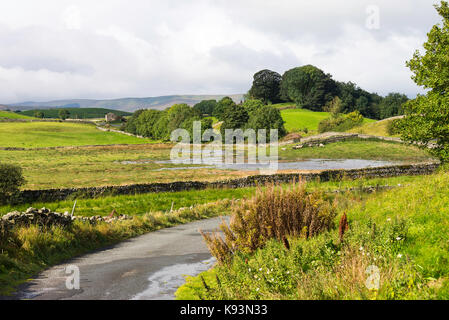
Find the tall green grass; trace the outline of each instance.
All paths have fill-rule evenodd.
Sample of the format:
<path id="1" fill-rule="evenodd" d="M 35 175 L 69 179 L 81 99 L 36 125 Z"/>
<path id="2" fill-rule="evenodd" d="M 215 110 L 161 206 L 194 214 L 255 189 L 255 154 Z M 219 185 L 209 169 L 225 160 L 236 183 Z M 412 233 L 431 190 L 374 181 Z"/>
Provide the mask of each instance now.
<path id="1" fill-rule="evenodd" d="M 240 199 L 244 197 L 249 196 L 254 192 L 254 188 L 244 188 L 240 189 L 218 189 L 192 190 L 177 192 L 154 193 L 130 195 L 111 196 L 101 197 L 94 199 L 77 199 L 75 214 L 84 216 L 105 215 L 110 214 L 114 209 L 118 214 L 137 215 L 142 215 L 152 212 L 176 210 L 182 207 L 189 207 L 195 205 L 208 203 L 224 199 Z M 24 211 L 31 206 L 37 208 L 46 207 L 54 211 L 60 212 L 71 211 L 73 207 L 75 199 L 69 200 L 53 202 L 38 202 L 15 205 L 0 206 L 0 215 L 2 215 L 15 210 Z"/>
<path id="2" fill-rule="evenodd" d="M 402 188 L 372 194 L 362 198 L 345 195 L 337 199 L 340 203 L 340 209 L 336 221 L 336 225 L 344 212 L 349 217 L 349 229 L 345 232 L 341 242 L 338 228 L 308 240 L 298 237 L 289 238 L 290 248 L 286 249 L 282 242 L 274 240 L 268 241 L 265 247 L 251 254 L 237 251 L 231 263 L 225 266 L 219 266 L 196 277 L 187 278 L 187 283 L 178 290 L 177 295 L 179 299 L 358 299 L 449 299 L 449 173 L 445 171 L 423 178 L 416 182 Z M 379 287 L 376 286 L 376 269 L 379 273 Z M 203 283 L 209 287 L 206 291 Z"/>

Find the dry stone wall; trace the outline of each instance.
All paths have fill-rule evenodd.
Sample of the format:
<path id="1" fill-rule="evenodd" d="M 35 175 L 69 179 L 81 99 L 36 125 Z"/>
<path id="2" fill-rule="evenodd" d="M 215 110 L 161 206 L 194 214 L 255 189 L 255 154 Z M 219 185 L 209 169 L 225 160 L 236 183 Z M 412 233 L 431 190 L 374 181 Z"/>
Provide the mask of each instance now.
<path id="1" fill-rule="evenodd" d="M 424 175 L 433 173 L 438 167 L 439 163 L 423 163 L 417 164 L 401 165 L 371 168 L 348 170 L 328 170 L 310 173 L 295 173 L 268 175 L 257 175 L 236 179 L 212 182 L 186 181 L 167 183 L 138 184 L 122 186 L 113 186 L 39 190 L 25 190 L 21 192 L 21 199 L 23 203 L 30 203 L 38 201 L 49 202 L 80 198 L 93 198 L 110 195 L 122 195 L 167 192 L 175 192 L 187 190 L 199 190 L 209 188 L 236 188 L 249 187 L 266 183 L 288 183 L 294 180 L 304 179 L 308 181 L 315 179 L 322 181 L 337 180 L 344 178 L 352 179 L 382 177 L 388 177 L 406 175 Z"/>

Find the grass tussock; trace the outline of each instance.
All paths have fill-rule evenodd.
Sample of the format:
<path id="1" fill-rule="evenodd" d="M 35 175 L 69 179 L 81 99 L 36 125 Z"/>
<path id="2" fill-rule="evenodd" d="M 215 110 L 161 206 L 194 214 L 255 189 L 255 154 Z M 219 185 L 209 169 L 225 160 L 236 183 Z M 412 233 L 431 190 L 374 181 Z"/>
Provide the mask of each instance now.
<path id="1" fill-rule="evenodd" d="M 307 193 L 306 188 L 306 183 L 301 181 L 288 188 L 283 188 L 272 184 L 257 190 L 255 196 L 251 199 L 242 201 L 239 205 L 234 206 L 229 226 L 224 221 L 220 227 L 225 236 L 224 240 L 219 233 L 202 233 L 205 240 L 212 254 L 222 263 L 228 262 L 236 251 L 250 253 L 264 246 L 268 240 L 275 239 L 282 241 L 288 246 L 287 237 L 302 237 L 307 239 L 331 228 L 335 214 L 335 207 L 324 199 L 322 194 L 317 192 Z"/>

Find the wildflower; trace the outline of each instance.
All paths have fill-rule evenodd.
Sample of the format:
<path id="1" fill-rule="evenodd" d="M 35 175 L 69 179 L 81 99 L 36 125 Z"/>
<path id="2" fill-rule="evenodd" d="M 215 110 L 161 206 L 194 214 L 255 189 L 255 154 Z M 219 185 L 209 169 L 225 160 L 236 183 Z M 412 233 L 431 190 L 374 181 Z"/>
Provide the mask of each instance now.
<path id="1" fill-rule="evenodd" d="M 278 258 L 275 258 L 274 261 L 277 262 L 278 260 Z"/>
<path id="2" fill-rule="evenodd" d="M 402 254 L 399 253 L 397 256 L 398 258 L 402 258 Z"/>
<path id="3" fill-rule="evenodd" d="M 399 241 L 401 240 L 401 237 L 397 237 L 396 240 Z"/>
<path id="4" fill-rule="evenodd" d="M 258 288 L 256 288 L 257 293 L 260 289 Z"/>
<path id="5" fill-rule="evenodd" d="M 364 250 L 363 247 L 360 247 L 359 250 L 362 251 Z"/>
<path id="6" fill-rule="evenodd" d="M 251 272 L 251 268 L 249 268 L 248 271 Z"/>
<path id="7" fill-rule="evenodd" d="M 260 268 L 259 271 L 262 271 L 262 268 Z"/>
<path id="8" fill-rule="evenodd" d="M 387 218 L 387 221 L 390 222 L 391 220 L 391 218 Z"/>

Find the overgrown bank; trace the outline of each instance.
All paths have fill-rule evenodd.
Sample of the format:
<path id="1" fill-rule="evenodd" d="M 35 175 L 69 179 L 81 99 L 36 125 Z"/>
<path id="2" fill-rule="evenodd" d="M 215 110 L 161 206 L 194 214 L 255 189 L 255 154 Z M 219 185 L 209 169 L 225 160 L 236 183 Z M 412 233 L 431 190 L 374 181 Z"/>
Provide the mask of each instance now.
<path id="1" fill-rule="evenodd" d="M 269 239 L 263 247 L 252 252 L 235 250 L 232 260 L 194 278 L 188 278 L 187 283 L 177 291 L 178 299 L 449 299 L 449 293 L 449 198 L 449 173 L 445 171 L 424 178 L 418 183 L 412 183 L 406 187 L 369 195 L 362 199 L 345 195 L 347 200 L 339 199 L 338 213 L 334 221 L 335 228 L 311 238 L 292 236 L 288 237 L 288 248 L 282 240 Z M 348 229 L 342 218 L 345 212 L 348 219 Z"/>

